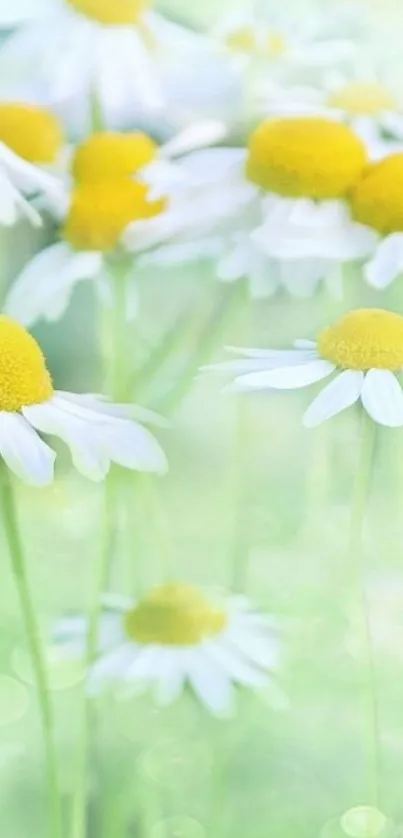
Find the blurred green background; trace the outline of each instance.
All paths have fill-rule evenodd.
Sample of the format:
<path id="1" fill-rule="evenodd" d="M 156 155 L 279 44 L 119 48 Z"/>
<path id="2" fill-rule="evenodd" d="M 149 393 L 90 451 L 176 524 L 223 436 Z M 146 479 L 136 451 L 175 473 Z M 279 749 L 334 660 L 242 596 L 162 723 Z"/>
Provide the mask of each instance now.
<path id="1" fill-rule="evenodd" d="M 235 398 L 221 395 L 221 380 L 211 377 L 195 379 L 180 407 L 171 411 L 172 427 L 160 435 L 172 469 L 151 494 L 140 477 L 125 480 L 130 516 L 123 514 L 116 531 L 116 564 L 112 590 L 138 594 L 170 572 L 197 584 L 242 587 L 256 606 L 276 615 L 283 640 L 281 666 L 270 688 L 255 696 L 239 690 L 237 718 L 228 722 L 212 720 L 187 693 L 171 710 L 158 711 L 144 698 L 101 699 L 98 708 L 98 735 L 89 782 L 92 837 L 97 838 L 344 838 L 371 838 L 371 834 L 339 820 L 345 811 L 368 801 L 366 725 L 364 717 L 366 678 L 357 626 L 359 599 L 356 569 L 347 557 L 348 514 L 360 432 L 358 410 L 352 409 L 315 432 L 302 429 L 301 413 L 316 391 Z M 322 292 L 312 301 L 282 296 L 254 306 L 242 294 L 206 338 L 206 325 L 226 291 L 216 283 L 211 265 L 141 274 L 142 317 L 132 330 L 133 367 L 139 366 L 182 310 L 191 312 L 182 341 L 154 382 L 144 384 L 135 394 L 139 402 L 164 410 L 168 395 L 204 361 L 223 357 L 222 347 L 229 344 L 287 347 L 296 337 L 314 337 L 317 330 L 350 306 L 381 305 L 403 313 L 403 299 L 399 284 L 381 298 L 365 288 L 359 275 L 347 274 L 344 301 L 335 303 Z M 403 834 L 401 767 L 403 763 L 403 578 L 402 569 L 403 431 L 385 430 L 378 432 L 374 473 L 365 533 L 365 558 L 376 658 L 376 675 L 382 733 L 381 808 L 389 820 L 381 838 L 397 838 Z M 103 489 L 79 478 L 71 468 L 67 452 L 60 446 L 58 479 L 52 488 L 39 492 L 17 485 L 20 514 L 32 582 L 45 634 L 58 614 L 85 607 L 102 531 Z M 43 838 L 46 816 L 41 741 L 35 697 L 6 546 L 2 541 L 2 579 L 0 599 L 0 835 Z M 58 388 L 97 392 L 103 381 L 99 342 L 99 312 L 89 283 L 78 288 L 63 324 L 36 328 Z M 78 665 L 63 663 L 50 652 L 49 671 L 52 685 L 66 819 L 75 775 L 75 753 L 83 690 L 83 674 Z M 30 250 L 38 246 L 37 234 L 22 226 L 11 234 L 2 232 L 0 244 L 5 288 Z M 207 26 L 236 4 L 211 0 L 185 7 L 184 0 L 166 0 L 160 8 L 190 22 Z"/>

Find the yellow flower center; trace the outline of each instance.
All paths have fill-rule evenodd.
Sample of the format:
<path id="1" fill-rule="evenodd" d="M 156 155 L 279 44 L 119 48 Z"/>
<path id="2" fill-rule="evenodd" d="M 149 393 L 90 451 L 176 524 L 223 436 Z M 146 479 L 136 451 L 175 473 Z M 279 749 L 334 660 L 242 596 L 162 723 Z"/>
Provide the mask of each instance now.
<path id="1" fill-rule="evenodd" d="M 176 645 L 180 646 L 195 645 L 200 643 L 204 640 L 217 634 L 225 628 L 227 621 L 225 613 L 212 605 L 201 592 L 192 586 L 181 584 L 167 584 L 154 590 L 133 609 L 126 614 L 124 624 L 126 633 L 128 637 L 142 644 Z"/>
<path id="2" fill-rule="evenodd" d="M 319 118 L 296 118 L 269 120 L 260 125 L 251 136 L 249 142 L 249 151 L 246 166 L 247 177 L 261 187 L 287 197 L 307 197 L 321 199 L 331 199 L 343 197 L 359 178 L 366 164 L 366 153 L 364 145 L 349 127 L 330 120 Z"/>
<path id="3" fill-rule="evenodd" d="M 115 181 L 104 181 L 79 185 L 74 191 L 68 216 L 63 229 L 63 237 L 77 250 L 93 250 L 105 252 L 113 250 L 118 244 L 123 232 L 131 222 L 153 218 L 165 209 L 165 201 L 161 200 L 152 203 L 147 200 L 148 189 L 146 185 L 128 179 Z"/>
<path id="4" fill-rule="evenodd" d="M 151 5 L 151 0 L 67 0 L 67 3 L 71 6 L 78 12 L 103 24 L 116 25 L 126 25 L 138 22 L 142 15 Z"/>
<path id="5" fill-rule="evenodd" d="M 325 329 L 320 333 L 318 341 L 319 353 L 321 357 L 332 362 L 342 369 L 365 370 L 376 368 L 394 371 L 403 367 L 403 317 L 395 313 L 381 309 L 359 309 L 348 313 L 335 324 Z"/>
<path id="6" fill-rule="evenodd" d="M 61 125 L 57 118 L 50 112 L 42 108 L 25 104 L 11 103 L 0 105 L 0 140 L 21 157 L 33 163 L 48 164 L 54 162 L 63 145 L 64 139 Z"/>
<path id="7" fill-rule="evenodd" d="M 396 110 L 398 106 L 397 102 L 389 91 L 381 85 L 376 83 L 368 83 L 354 82 L 347 85 L 330 95 L 328 99 L 328 105 L 345 111 L 352 116 L 375 116 L 383 111 L 390 110 Z"/>
<path id="8" fill-rule="evenodd" d="M 266 44 L 266 52 L 267 56 L 273 58 L 277 58 L 285 54 L 287 50 L 287 44 L 285 38 L 280 33 L 272 32 L 268 36 Z"/>
<path id="9" fill-rule="evenodd" d="M 129 177 L 155 159 L 158 148 L 157 144 L 148 136 L 140 132 L 125 134 L 111 132 L 95 133 L 77 148 L 72 163 L 72 173 L 76 180 L 81 183 Z"/>
<path id="10" fill-rule="evenodd" d="M 403 153 L 398 153 L 370 166 L 364 176 L 356 185 L 351 196 L 352 211 L 356 220 L 371 227 L 384 234 L 403 231 Z"/>
<path id="11" fill-rule="evenodd" d="M 227 35 L 225 43 L 228 48 L 236 52 L 254 53 L 257 49 L 257 40 L 253 26 L 242 26 Z"/>
<path id="12" fill-rule="evenodd" d="M 22 407 L 43 402 L 47 400 L 52 396 L 53 390 L 51 378 L 46 366 L 45 359 L 39 346 L 33 337 L 20 325 L 4 315 L 0 315 L 0 411 L 15 412 L 20 411 Z"/>

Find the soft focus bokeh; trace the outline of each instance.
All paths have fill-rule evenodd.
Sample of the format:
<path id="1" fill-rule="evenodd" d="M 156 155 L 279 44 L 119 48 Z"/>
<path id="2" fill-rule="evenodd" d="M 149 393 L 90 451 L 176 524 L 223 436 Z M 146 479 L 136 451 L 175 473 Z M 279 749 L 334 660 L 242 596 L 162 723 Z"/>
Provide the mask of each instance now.
<path id="1" fill-rule="evenodd" d="M 379 305 L 379 298 L 352 269 L 345 278 L 346 295 L 342 303 L 330 299 L 323 288 L 314 298 L 296 299 L 283 295 L 254 304 L 246 303 L 246 289 L 217 284 L 213 266 L 207 262 L 187 267 L 143 270 L 139 281 L 143 312 L 132 331 L 133 368 L 137 370 L 181 313 L 189 312 L 187 326 L 156 382 L 138 381 L 135 400 L 170 416 L 172 427 L 158 433 L 171 462 L 170 473 L 155 485 L 140 475 L 129 483 L 130 514 L 116 523 L 114 590 L 137 595 L 170 574 L 200 584 L 241 588 L 259 608 L 276 615 L 285 644 L 280 674 L 268 689 L 254 696 L 239 689 L 237 718 L 226 721 L 211 719 L 188 693 L 169 710 L 158 710 L 144 697 L 101 698 L 97 703 L 98 733 L 89 780 L 91 838 L 310 838 L 398 838 L 403 832 L 401 773 L 403 762 L 403 572 L 402 562 L 403 438 L 400 430 L 378 431 L 374 472 L 364 535 L 382 729 L 382 810 L 389 820 L 383 832 L 362 831 L 357 813 L 340 820 L 347 811 L 368 803 L 364 672 L 358 635 L 356 570 L 347 559 L 347 521 L 359 436 L 359 410 L 352 409 L 315 432 L 303 429 L 300 418 L 310 396 L 304 392 L 240 396 L 221 395 L 222 379 L 196 375 L 202 363 L 221 359 L 226 345 L 287 347 L 296 337 L 314 338 L 317 329 L 351 306 Z M 102 536 L 103 488 L 81 479 L 72 469 L 66 450 L 59 443 L 61 464 L 53 487 L 39 491 L 18 484 L 18 500 L 30 574 L 45 635 L 58 614 L 86 607 L 93 563 Z M 45 819 L 42 746 L 31 672 L 6 548 L 4 543 L 0 600 L 0 834 L 14 838 L 43 838 Z M 102 387 L 102 365 L 96 337 L 101 317 L 89 283 L 80 284 L 63 323 L 35 328 L 60 389 L 96 392 Z M 49 669 L 66 812 L 75 772 L 84 673 L 79 664 L 62 661 L 49 649 Z M 44 234 L 23 223 L 12 231 L 0 230 L 1 280 L 5 289 Z M 200 28 L 218 20 L 222 12 L 248 6 L 246 0 L 209 0 L 192 4 L 184 0 L 161 0 L 160 7 L 174 18 Z M 383 295 L 382 306 L 402 313 L 402 291 L 398 283 Z M 177 391 L 186 372 L 194 381 L 182 402 Z M 381 15 L 398 14 L 397 4 L 386 3 Z M 373 3 L 373 15 L 380 15 L 380 4 Z M 315 2 L 306 0 L 306 15 Z"/>

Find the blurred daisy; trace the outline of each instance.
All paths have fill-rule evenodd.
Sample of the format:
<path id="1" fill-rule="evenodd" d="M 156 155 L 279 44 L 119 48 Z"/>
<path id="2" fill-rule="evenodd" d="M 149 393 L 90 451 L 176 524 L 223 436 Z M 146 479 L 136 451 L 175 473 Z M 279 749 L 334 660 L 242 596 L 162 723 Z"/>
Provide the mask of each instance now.
<path id="1" fill-rule="evenodd" d="M 364 266 L 364 276 L 372 287 L 384 289 L 403 272 L 403 153 L 396 153 L 369 167 L 353 189 L 350 198 L 352 215 L 358 222 L 367 225 L 367 230 L 373 234 L 373 245 L 369 254 L 370 258 Z"/>
<path id="2" fill-rule="evenodd" d="M 202 37 L 166 20 L 163 16 L 151 9 L 152 0 L 60 0 L 15 0 L 10 11 L 8 3 L 3 2 L 0 17 L 0 27 L 17 24 L 19 29 L 7 39 L 0 52 L 0 67 L 5 71 L 15 67 L 20 76 L 34 72 L 37 85 L 51 105 L 69 100 L 72 107 L 79 107 L 83 100 L 90 106 L 95 97 L 105 124 L 109 124 L 109 116 L 118 110 L 128 113 L 137 102 L 148 108 L 159 108 L 163 105 L 160 79 L 161 63 L 171 53 L 181 51 L 185 54 L 201 41 Z"/>
<path id="3" fill-rule="evenodd" d="M 162 472 L 166 471 L 166 460 L 161 448 L 150 432 L 136 421 L 159 421 L 157 416 L 134 406 L 110 404 L 100 396 L 81 395 L 55 390 L 40 347 L 31 335 L 21 326 L 2 314 L 0 320 L 0 454 L 8 467 L 24 482 L 37 486 L 47 486 L 53 479 L 55 453 L 36 431 L 58 437 L 70 447 L 75 467 L 84 475 L 93 480 L 101 480 L 107 475 L 111 462 L 139 471 Z"/>
<path id="4" fill-rule="evenodd" d="M 316 342 L 304 339 L 296 341 L 292 350 L 240 349 L 243 359 L 216 365 L 210 369 L 222 372 L 234 373 L 236 377 L 229 389 L 234 392 L 272 389 L 289 390 L 302 388 L 327 378 L 337 371 L 337 375 L 313 401 L 304 416 L 304 426 L 314 427 L 361 400 L 365 409 L 374 421 L 386 426 L 395 427 L 403 425 L 403 392 L 397 376 L 403 368 L 403 316 L 381 309 L 360 309 L 349 312 L 333 325 L 322 330 Z"/>
<path id="5" fill-rule="evenodd" d="M 65 204 L 65 193 L 61 183 L 50 172 L 58 170 L 64 147 L 64 140 L 61 125 L 52 113 L 36 106 L 12 102 L 2 103 L 0 105 L 0 224 L 11 226 L 23 215 L 35 224 L 41 224 L 40 214 L 30 201 L 40 195 L 43 205 L 59 213 Z"/>
<path id="6" fill-rule="evenodd" d="M 345 197 L 359 179 L 367 165 L 366 147 L 349 127 L 321 118 L 306 118 L 267 120 L 252 133 L 247 148 L 220 148 L 195 152 L 175 163 L 146 167 L 141 176 L 149 186 L 152 197 L 168 195 L 166 210 L 157 218 L 129 227 L 125 235 L 126 246 L 136 252 L 148 245 L 153 248 L 170 243 L 190 242 L 189 249 L 197 245 L 199 254 L 208 240 L 218 256 L 218 276 L 227 281 L 252 274 L 262 289 L 264 276 L 273 277 L 270 287 L 284 283 L 295 291 L 310 293 L 321 279 L 339 274 L 343 263 L 363 258 L 373 246 L 374 233 L 353 220 Z"/>
<path id="7" fill-rule="evenodd" d="M 134 690 L 152 688 L 158 705 L 170 705 L 188 684 L 202 704 L 214 715 L 226 716 L 234 709 L 234 684 L 256 689 L 266 686 L 277 661 L 279 644 L 272 619 L 252 611 L 248 602 L 242 597 L 229 596 L 212 598 L 193 586 L 180 583 L 169 583 L 153 590 L 138 602 L 116 597 L 106 599 L 110 604 L 106 609 L 100 628 L 99 657 L 89 674 L 89 689 L 95 694 L 109 683 L 121 682 L 132 686 Z M 84 651 L 87 628 L 85 616 L 73 616 L 65 619 L 56 626 L 55 641 L 63 646 L 68 655 L 81 655 Z"/>
<path id="8" fill-rule="evenodd" d="M 213 33 L 213 37 L 218 41 L 236 62 L 241 62 L 244 67 L 256 59 L 271 64 L 272 69 L 289 70 L 324 67 L 351 60 L 356 51 L 353 41 L 349 38 L 334 39 L 323 31 L 323 21 L 318 17 L 308 20 L 306 15 L 286 15 L 279 13 L 269 15 L 263 7 L 254 10 L 234 13 L 220 23 Z"/>
<path id="9" fill-rule="evenodd" d="M 128 225 L 161 215 L 167 203 L 162 197 L 153 200 L 148 186 L 134 177 L 148 162 L 157 168 L 186 149 L 214 141 L 223 135 L 224 127 L 219 121 L 208 121 L 185 130 L 160 147 L 147 135 L 140 132 L 129 133 L 105 132 L 96 133 L 77 147 L 71 159 L 71 173 L 77 185 L 72 191 L 70 203 L 60 233 L 62 240 L 33 256 L 13 284 L 5 302 L 5 309 L 8 314 L 28 326 L 40 318 L 52 321 L 60 318 L 66 310 L 75 285 L 84 280 L 94 280 L 104 303 L 108 304 L 114 298 L 112 285 L 116 271 L 126 271 L 126 312 L 129 319 L 137 314 L 137 289 L 134 279 L 137 266 L 119 250 L 123 234 Z"/>
<path id="10" fill-rule="evenodd" d="M 137 219 L 149 218 L 161 212 L 164 206 L 163 201 L 149 202 L 145 185 L 129 179 L 84 183 L 73 190 L 69 209 L 60 232 L 61 241 L 51 245 L 32 257 L 13 283 L 4 303 L 5 312 L 27 326 L 42 318 L 52 321 L 58 320 L 65 312 L 76 284 L 85 280 L 96 281 L 95 287 L 105 305 L 110 305 L 114 298 L 113 287 L 117 272 L 124 274 L 126 299 L 125 303 L 127 319 L 134 317 L 137 311 L 137 289 L 133 281 L 135 268 L 133 261 L 119 252 L 120 240 L 128 224 Z"/>
<path id="11" fill-rule="evenodd" d="M 256 104 L 259 112 L 271 117 L 319 116 L 340 121 L 351 126 L 364 141 L 372 159 L 379 159 L 397 148 L 403 139 L 403 100 L 399 94 L 396 83 L 392 85 L 374 73 L 347 75 L 334 72 L 324 74 L 320 81 L 320 86 L 288 86 L 277 84 L 271 80 L 265 80 L 260 90 L 255 90 Z"/>

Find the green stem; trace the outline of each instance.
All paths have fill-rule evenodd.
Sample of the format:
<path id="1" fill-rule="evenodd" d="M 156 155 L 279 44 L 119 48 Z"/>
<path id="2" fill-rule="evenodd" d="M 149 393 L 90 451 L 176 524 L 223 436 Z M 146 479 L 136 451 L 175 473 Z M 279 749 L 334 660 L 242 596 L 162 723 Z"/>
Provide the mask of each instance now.
<path id="1" fill-rule="evenodd" d="M 242 283 L 236 283 L 233 287 L 220 289 L 218 296 L 210 312 L 206 322 L 204 322 L 191 354 L 185 367 L 176 384 L 156 408 L 166 415 L 175 410 L 180 404 L 188 392 L 201 365 L 207 362 L 216 345 L 223 324 L 229 316 L 238 311 L 239 305 L 245 302 L 245 290 Z"/>
<path id="2" fill-rule="evenodd" d="M 365 580 L 365 570 L 363 554 L 362 531 L 371 476 L 375 438 L 375 424 L 369 416 L 364 411 L 362 434 L 356 478 L 353 492 L 350 523 L 349 552 L 351 565 L 356 568 L 357 580 L 357 589 L 360 607 L 360 626 L 361 642 L 366 672 L 364 716 L 367 732 L 367 750 L 368 780 L 371 805 L 378 807 L 380 794 L 379 788 L 380 778 L 380 739 L 375 668 L 371 632 L 369 609 L 367 599 Z"/>
<path id="3" fill-rule="evenodd" d="M 4 468 L 1 478 L 1 497 L 4 525 L 11 558 L 13 572 L 18 592 L 23 619 L 35 677 L 38 701 L 42 724 L 46 766 L 46 777 L 48 790 L 50 811 L 50 827 L 49 832 L 50 838 L 62 838 L 63 832 L 62 828 L 61 807 L 58 779 L 58 768 L 56 750 L 54 742 L 54 732 L 53 715 L 48 686 L 45 656 L 43 652 L 40 634 L 26 570 L 24 554 L 20 537 L 17 513 L 11 480 L 8 471 Z"/>
<path id="4" fill-rule="evenodd" d="M 85 666 L 88 674 L 97 656 L 99 633 L 99 626 L 102 613 L 102 596 L 107 586 L 110 569 L 110 558 L 113 534 L 113 518 L 111 514 L 114 504 L 113 494 L 115 489 L 113 479 L 106 482 L 104 525 L 104 532 L 103 543 L 99 550 L 94 571 L 94 583 L 92 596 L 88 614 L 88 626 L 85 655 Z M 85 691 L 84 698 L 84 705 L 80 736 L 78 746 L 76 770 L 76 787 L 73 800 L 71 834 L 72 838 L 85 838 L 87 831 L 87 778 L 93 705 L 92 699 Z"/>

